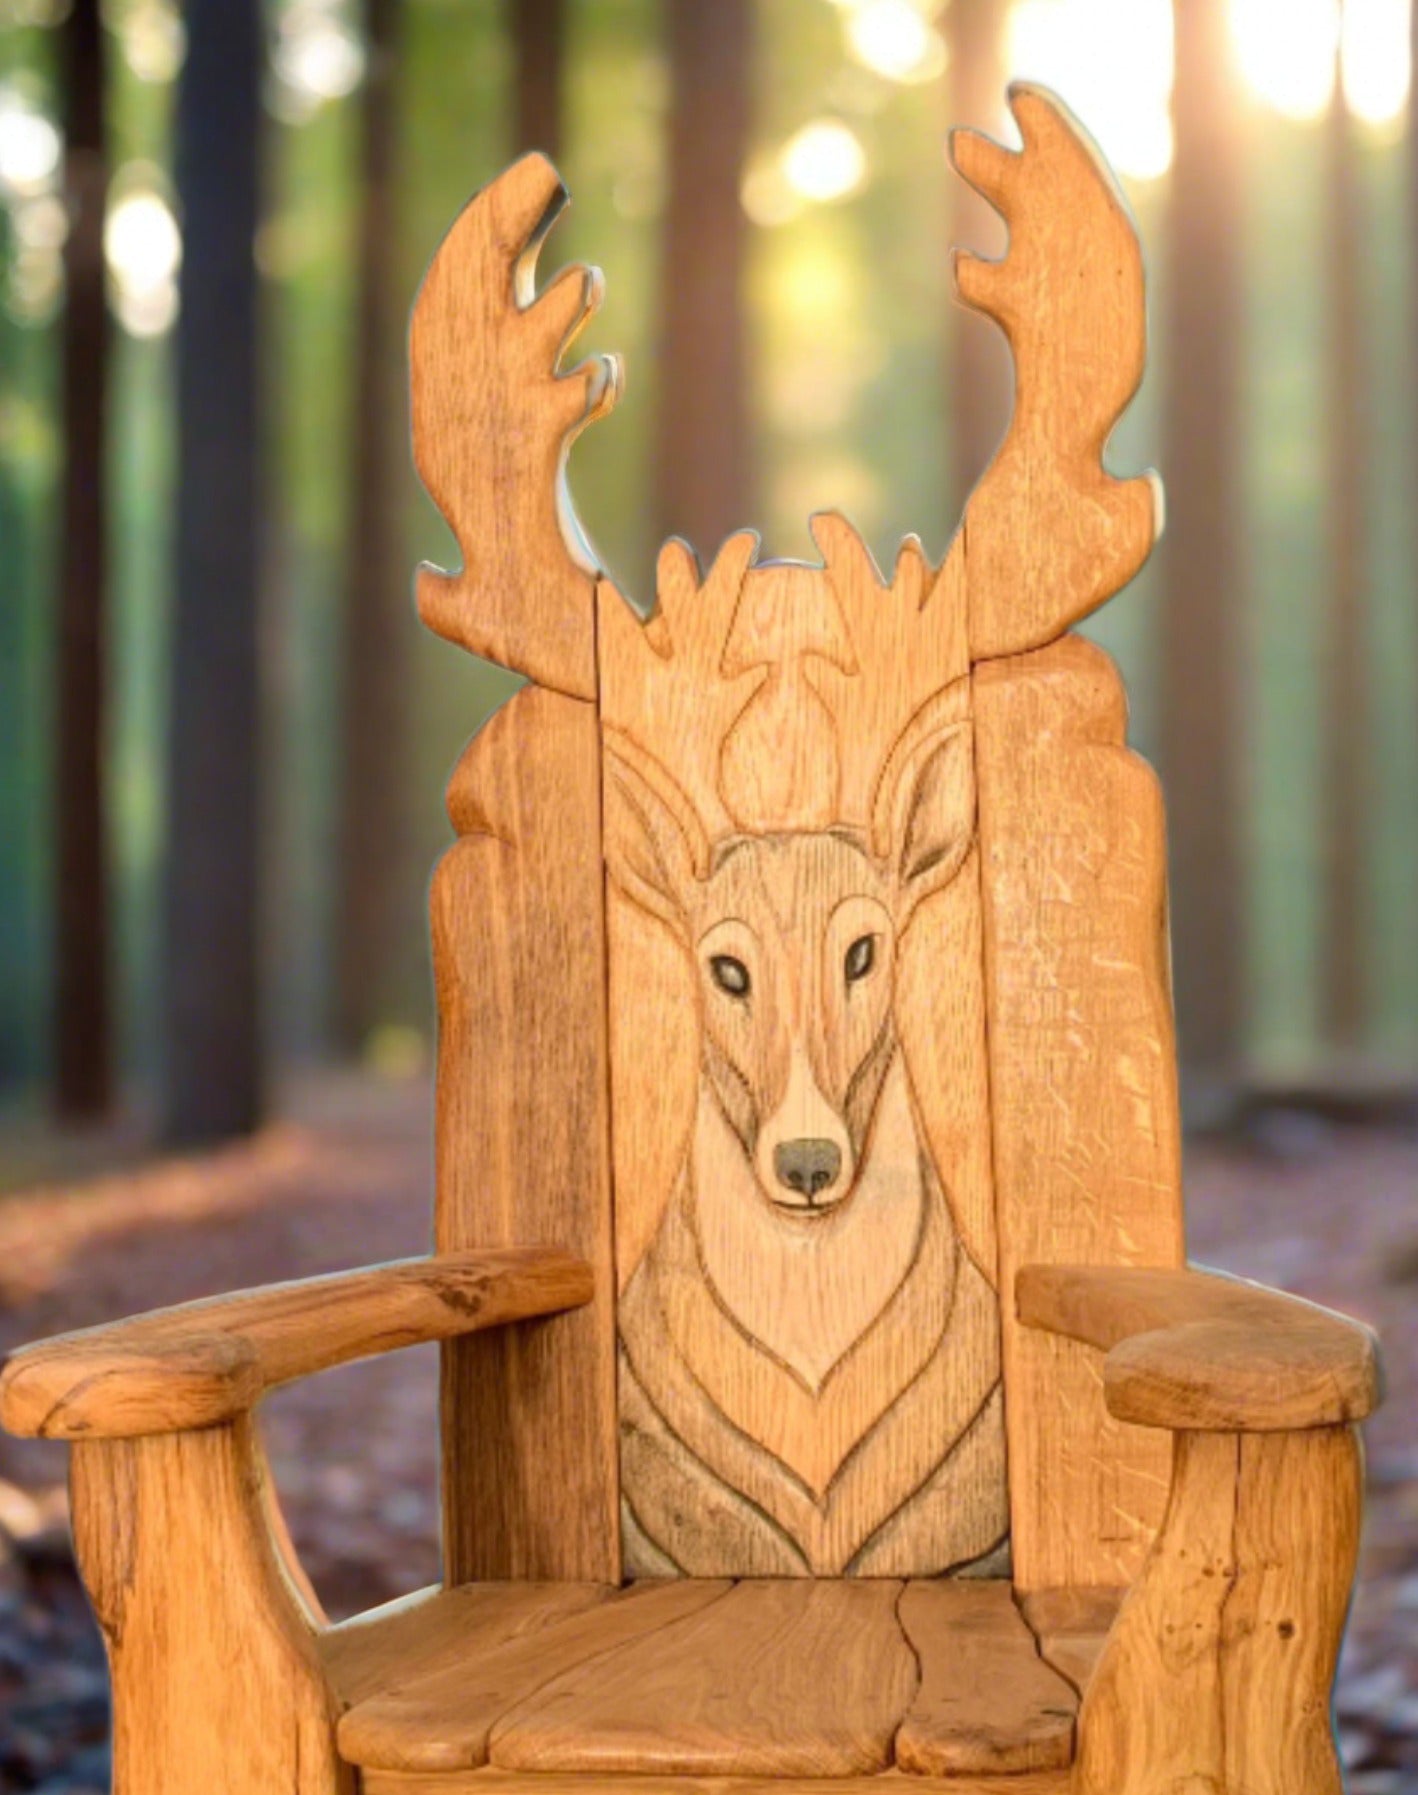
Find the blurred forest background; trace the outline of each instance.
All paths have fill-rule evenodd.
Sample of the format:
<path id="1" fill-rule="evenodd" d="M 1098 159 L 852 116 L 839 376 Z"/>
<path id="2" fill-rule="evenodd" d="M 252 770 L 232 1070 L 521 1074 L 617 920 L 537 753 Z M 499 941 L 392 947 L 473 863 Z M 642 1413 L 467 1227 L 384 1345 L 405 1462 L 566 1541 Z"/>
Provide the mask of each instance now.
<path id="1" fill-rule="evenodd" d="M 1170 797 L 1176 973 L 1190 1113 L 1214 1121 L 1258 1095 L 1374 1105 L 1418 1089 L 1418 608 L 1413 453 L 1418 421 L 1418 132 L 1409 125 L 1413 27 L 1408 0 L 815 0 L 266 0 L 264 7 L 129 0 L 2 0 L 0 44 L 0 1106 L 83 1119 L 124 1111 L 188 1142 L 246 1131 L 292 1067 L 341 1058 L 411 1074 L 427 1063 L 433 1022 L 423 906 L 429 868 L 448 837 L 441 788 L 461 744 L 512 682 L 420 632 L 410 600 L 413 563 L 456 554 L 408 464 L 404 322 L 422 270 L 465 199 L 525 146 L 552 153 L 576 202 L 543 258 L 601 264 L 609 295 L 583 346 L 625 353 L 628 395 L 569 470 L 586 530 L 623 588 L 648 598 L 657 541 L 676 530 L 707 555 L 733 526 L 758 523 L 769 555 L 809 554 L 808 513 L 840 505 L 885 559 L 910 529 L 938 556 L 1009 414 L 1009 360 L 991 328 L 951 299 L 950 243 L 1000 251 L 1003 227 L 946 169 L 948 123 L 1013 133 L 1001 103 L 1007 78 L 1043 80 L 1073 105 L 1124 179 L 1150 259 L 1151 373 L 1109 453 L 1116 469 L 1158 465 L 1168 486 L 1168 535 L 1144 575 L 1086 627 L 1120 659 L 1132 691 L 1134 741 L 1160 766 Z"/>

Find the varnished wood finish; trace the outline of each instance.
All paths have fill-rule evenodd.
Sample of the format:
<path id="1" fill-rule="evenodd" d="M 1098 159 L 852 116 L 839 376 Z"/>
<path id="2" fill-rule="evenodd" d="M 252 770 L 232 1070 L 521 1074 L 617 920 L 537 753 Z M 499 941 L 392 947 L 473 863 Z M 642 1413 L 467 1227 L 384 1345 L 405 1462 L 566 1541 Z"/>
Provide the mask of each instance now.
<path id="1" fill-rule="evenodd" d="M 1026 1621 L 1038 1641 L 1040 1655 L 1066 1678 L 1073 1688 L 1081 1693 L 1089 1683 L 1126 1590 L 1121 1588 L 1089 1587 L 1041 1590 L 1022 1598 L 1020 1605 Z"/>
<path id="2" fill-rule="evenodd" d="M 499 1720 L 520 1701 L 569 1668 L 647 1634 L 656 1634 L 727 1593 L 727 1582 L 677 1580 L 638 1585 L 621 1592 L 602 1587 L 580 1612 L 557 1615 L 553 1591 L 540 1625 L 510 1627 L 505 1638 L 478 1651 L 476 1640 L 453 1637 L 417 1671 L 355 1704 L 340 1722 L 338 1738 L 343 1757 L 364 1767 L 406 1770 L 455 1770 L 487 1763 L 489 1735 Z M 523 1614 L 515 1586 L 504 1586 L 496 1600 Z"/>
<path id="3" fill-rule="evenodd" d="M 794 1777 L 866 1774 L 890 1767 L 896 1728 L 917 1684 L 916 1665 L 895 1614 L 902 1586 L 887 1580 L 812 1580 L 740 1583 L 698 1612 L 637 1642 L 564 1673 L 515 1707 L 493 1730 L 490 1757 L 496 1767 L 530 1771 Z"/>
<path id="4" fill-rule="evenodd" d="M 418 592 L 420 616 L 436 632 L 545 686 L 587 699 L 595 698 L 594 566 L 569 507 L 562 470 L 568 444 L 585 425 L 610 410 L 618 393 L 617 358 L 599 355 L 560 375 L 559 358 L 601 301 L 600 271 L 570 265 L 539 296 L 534 285 L 538 251 L 567 197 L 546 157 L 531 153 L 470 201 L 435 256 L 414 306 L 410 354 L 414 451 L 421 479 L 456 535 L 465 564 L 459 573 L 422 568 Z"/>
<path id="5" fill-rule="evenodd" d="M 1178 1267 L 1182 1259 L 1179 1126 L 1166 951 L 1163 816 L 1151 770 L 1123 746 L 1127 713 L 1116 671 L 1100 650 L 1073 636 L 1047 649 L 977 668 L 974 683 L 1001 1289 L 1012 1293 L 1020 1267 L 1054 1261 Z M 1164 1436 L 1125 1427 L 1104 1410 L 1094 1356 L 1076 1343 L 1021 1326 L 1011 1301 L 1002 1304 L 1015 1583 L 1022 1589 L 1128 1584 L 1142 1562 L 1166 1502 L 1170 1447 Z"/>
<path id="6" fill-rule="evenodd" d="M 1002 446 L 967 502 L 963 530 L 971 656 L 977 661 L 1043 647 L 1117 591 L 1142 566 L 1161 527 L 1161 487 L 1153 475 L 1118 481 L 1102 468 L 1102 448 L 1139 384 L 1144 367 L 1146 319 L 1141 251 L 1125 200 L 1095 146 L 1057 98 L 1025 83 L 1010 88 L 1010 106 L 1024 142 L 1022 152 L 1011 152 L 970 130 L 951 133 L 951 156 L 957 171 L 1001 213 L 1009 228 L 1009 250 L 998 263 L 958 254 L 955 279 L 962 300 L 996 319 L 1009 340 L 1015 374 L 1014 411 Z"/>
<path id="7" fill-rule="evenodd" d="M 1007 1531 L 965 618 L 958 559 L 935 571 L 909 542 L 887 582 L 845 520 L 829 513 L 813 522 L 824 565 L 756 564 L 752 537 L 733 538 L 703 578 L 682 544 L 661 555 L 659 609 L 645 625 L 606 587 L 601 622 L 618 1246 L 626 1564 L 642 1574 L 942 1573 L 990 1553 Z M 823 1158 L 822 1190 L 794 1187 L 795 1155 Z M 741 989 L 719 982 L 726 959 Z"/>
<path id="8" fill-rule="evenodd" d="M 929 1777 L 1005 1773 L 1066 1767 L 1071 1761 L 1077 1700 L 1073 1689 L 1037 1655 L 1035 1641 L 1013 1601 L 1010 1585 L 999 1580 L 913 1581 L 905 1587 L 900 1605 L 900 1623 L 919 1663 L 920 1685 L 895 1737 L 895 1759 L 901 1770 Z"/>
<path id="9" fill-rule="evenodd" d="M 1049 1266 L 1022 1268 L 1016 1286 L 1019 1318 L 1027 1326 L 1047 1329 L 1105 1350 L 1104 1392 L 1109 1411 L 1120 1419 L 1155 1427 L 1228 1432 L 1284 1432 L 1361 1420 L 1374 1409 L 1381 1393 L 1376 1345 L 1368 1328 L 1318 1306 L 1245 1281 L 1193 1269 L 1178 1271 L 1119 1268 Z"/>
<path id="10" fill-rule="evenodd" d="M 789 1795 L 921 1795 L 921 1790 L 935 1788 L 943 1795 L 1069 1795 L 1069 1774 L 1064 1771 L 1020 1774 L 1002 1782 L 996 1777 L 955 1776 L 942 1783 L 925 1783 L 916 1776 L 893 1771 L 873 1776 L 779 1779 L 771 1778 L 636 1776 L 633 1795 Z M 362 1776 L 361 1795 L 627 1795 L 627 1780 L 620 1776 L 509 1772 L 491 1767 L 451 1776 L 369 1771 Z"/>
<path id="11" fill-rule="evenodd" d="M 432 894 L 434 964 L 440 1020 L 437 1096 L 437 1240 L 440 1250 L 553 1239 L 591 1264 L 599 1300 L 579 1312 L 445 1347 L 442 1402 L 445 1576 L 449 1583 L 512 1577 L 610 1582 L 619 1581 L 603 886 L 599 826 L 599 738 L 593 706 L 530 686 L 514 696 L 469 745 L 449 785 L 448 810 L 460 838 L 438 866 Z"/>
<path id="12" fill-rule="evenodd" d="M 1232 1795 L 1340 1795 L 1342 1786 L 1330 1721 L 1331 1690 L 1357 1551 L 1362 1476 L 1352 1428 L 1326 1428 L 1286 1434 L 1181 1433 L 1166 1521 L 1141 1575 L 1125 1601 L 1083 1698 L 1073 1795 L 1162 1795 L 1186 1785 Z"/>
<path id="13" fill-rule="evenodd" d="M 594 1288 L 588 1266 L 553 1248 L 515 1248 L 446 1254 L 207 1299 L 55 1338 L 12 1355 L 0 1380 L 0 1420 L 10 1432 L 59 1439 L 130 1437 L 209 1426 L 244 1412 L 272 1387 L 359 1358 L 587 1304 Z"/>
<path id="14" fill-rule="evenodd" d="M 261 1492 L 262 1466 L 248 1418 L 197 1431 L 133 1440 L 81 1440 L 73 1449 L 71 1487 L 76 1555 L 107 1646 L 114 1696 L 113 1770 L 115 1795 L 273 1795 L 354 1795 L 353 1778 L 335 1755 L 332 1704 L 318 1655 L 314 1623 L 286 1578 L 266 1526 Z"/>

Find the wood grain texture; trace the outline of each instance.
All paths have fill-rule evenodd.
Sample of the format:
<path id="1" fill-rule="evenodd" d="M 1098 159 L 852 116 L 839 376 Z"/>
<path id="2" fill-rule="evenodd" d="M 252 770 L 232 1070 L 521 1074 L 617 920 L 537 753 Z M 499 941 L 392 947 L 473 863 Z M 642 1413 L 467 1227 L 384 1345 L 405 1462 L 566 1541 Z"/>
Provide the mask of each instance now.
<path id="1" fill-rule="evenodd" d="M 1151 770 L 1123 747 L 1126 715 L 1120 683 L 1108 657 L 1079 638 L 1067 637 L 1046 650 L 977 667 L 974 688 L 1001 1289 L 1012 1293 L 1022 1265 L 1087 1262 L 1176 1268 L 1182 1261 L 1179 1124 L 1165 934 L 1165 824 Z M 1167 1494 L 1169 1441 L 1111 1419 L 1102 1403 L 1101 1368 L 1084 1346 L 1020 1325 L 1011 1301 L 1002 1306 L 1015 1582 L 1020 1589 L 1127 1584 L 1137 1572 L 1161 1517 Z"/>
<path id="2" fill-rule="evenodd" d="M 419 615 L 433 631 L 553 689 L 590 699 L 595 697 L 595 565 L 571 510 L 562 473 L 568 445 L 583 427 L 612 408 L 620 381 L 615 357 L 598 356 L 561 375 L 559 359 L 599 303 L 603 284 L 598 270 L 569 266 L 538 296 L 535 286 L 536 254 L 568 197 L 547 159 L 532 153 L 518 162 L 470 201 L 434 257 L 414 306 L 410 350 L 414 452 L 421 479 L 456 535 L 465 564 L 458 574 L 422 568 L 418 588 Z"/>
<path id="3" fill-rule="evenodd" d="M 1271 1795 L 1302 1790 L 1308 1795 L 1339 1795 L 1342 1785 L 1331 1727 L 1331 1691 L 1357 1553 L 1361 1479 L 1356 1438 L 1351 1428 L 1325 1428 L 1287 1434 L 1179 1433 L 1172 1495 L 1162 1530 L 1137 1583 L 1127 1596 L 1083 1699 L 1073 1795 L 1163 1795 L 1182 1786 Z"/>
<path id="4" fill-rule="evenodd" d="M 469 745 L 449 785 L 449 813 L 460 838 L 438 866 L 432 892 L 434 963 L 440 1022 L 437 1089 L 437 1242 L 440 1250 L 553 1240 L 592 1266 L 598 1300 L 577 1312 L 445 1346 L 442 1401 L 445 1577 L 450 1584 L 507 1577 L 615 1583 L 619 1573 L 603 875 L 600 848 L 599 739 L 595 709 L 579 700 L 529 687 L 516 694 Z"/>
<path id="5" fill-rule="evenodd" d="M 1144 365 L 1146 322 L 1142 257 L 1124 197 L 1094 144 L 1055 96 L 1026 83 L 1009 89 L 1010 106 L 1024 142 L 1014 153 L 969 130 L 951 133 L 951 156 L 957 171 L 1001 213 L 1009 228 L 1009 250 L 998 263 L 959 254 L 955 275 L 961 299 L 997 320 L 1008 338 L 1015 369 L 1014 406 L 1006 439 L 966 504 L 963 531 L 971 656 L 977 661 L 1043 647 L 1117 591 L 1141 567 L 1161 527 L 1161 488 L 1154 475 L 1117 481 L 1102 468 L 1103 446 L 1140 383 Z"/>
<path id="6" fill-rule="evenodd" d="M 511 1772 L 489 1767 L 452 1776 L 376 1771 L 362 1773 L 362 1795 L 626 1795 L 626 1779 L 619 1776 Z M 920 1778 L 892 1770 L 879 1775 L 832 1778 L 769 1778 L 638 1776 L 633 1784 L 635 1795 L 911 1795 L 924 1787 Z M 1068 1771 L 1017 1774 L 1003 1784 L 997 1777 L 953 1776 L 944 1787 L 947 1795 L 1069 1795 Z"/>
<path id="7" fill-rule="evenodd" d="M 1038 1643 L 1040 1655 L 1065 1678 L 1081 1694 L 1091 1678 L 1126 1590 L 1121 1588 L 1087 1587 L 1039 1590 L 1021 1599 L 1021 1610 Z"/>
<path id="8" fill-rule="evenodd" d="M 140 1436 L 208 1426 L 249 1410 L 267 1390 L 355 1359 L 583 1305 L 594 1292 L 590 1267 L 552 1248 L 511 1248 L 449 1254 L 305 1280 L 199 1301 L 58 1337 L 13 1354 L 0 1378 L 0 1420 L 11 1433 L 65 1439 Z"/>
<path id="9" fill-rule="evenodd" d="M 286 1578 L 266 1525 L 261 1489 L 262 1465 L 248 1418 L 191 1432 L 128 1440 L 82 1440 L 73 1448 L 71 1486 L 75 1550 L 107 1647 L 114 1694 L 113 1788 L 123 1795 L 353 1795 L 353 1778 L 334 1751 L 333 1708 L 317 1650 L 315 1626 Z"/>
<path id="10" fill-rule="evenodd" d="M 1381 1397 L 1377 1345 L 1369 1329 L 1332 1311 L 1252 1283 L 1199 1270 L 1047 1266 L 1022 1268 L 1016 1286 L 1019 1317 L 1026 1326 L 1046 1328 L 1105 1350 L 1104 1392 L 1110 1413 L 1125 1421 L 1180 1430 L 1287 1432 L 1363 1419 Z"/>
<path id="11" fill-rule="evenodd" d="M 465 1585 L 451 1590 L 434 1586 L 395 1600 L 323 1631 L 318 1640 L 319 1652 L 341 1711 L 369 1698 L 394 1696 L 413 1680 L 451 1663 L 466 1665 L 493 1650 L 528 1637 L 607 1600 L 612 1589 L 601 1584 L 521 1582 Z"/>
<path id="12" fill-rule="evenodd" d="M 492 1731 L 490 1762 L 503 1769 L 635 1774 L 809 1776 L 864 1775 L 890 1767 L 896 1728 L 917 1684 L 916 1665 L 895 1614 L 901 1586 L 888 1580 L 812 1580 L 742 1582 L 700 1611 L 654 1634 L 564 1673 L 514 1708 Z"/>
<path id="13" fill-rule="evenodd" d="M 753 537 L 732 537 L 704 576 L 682 543 L 662 552 L 658 611 L 644 624 L 610 587 L 602 588 L 601 631 L 618 1262 L 624 1519 L 628 1568 L 645 1575 L 937 1574 L 976 1561 L 998 1548 L 1007 1529 L 968 663 L 958 559 L 934 570 L 908 540 L 888 581 L 844 519 L 828 514 L 813 520 L 823 565 L 756 563 Z"/>
<path id="14" fill-rule="evenodd" d="M 722 1597 L 730 1586 L 726 1582 L 674 1580 L 616 1591 L 604 1588 L 578 1612 L 560 1615 L 547 1605 L 543 1623 L 529 1627 L 519 1622 L 500 1643 L 453 1637 L 415 1673 L 353 1705 L 339 1723 L 338 1740 L 342 1757 L 365 1768 L 448 1772 L 487 1763 L 489 1737 L 496 1723 L 519 1702 L 568 1669 L 646 1634 L 654 1634 Z M 524 1613 L 515 1586 L 506 1586 L 496 1601 L 508 1604 L 514 1616 Z"/>
<path id="15" fill-rule="evenodd" d="M 899 1609 L 901 1625 L 920 1666 L 920 1684 L 896 1735 L 895 1758 L 900 1769 L 921 1776 L 1001 1774 L 1066 1767 L 1072 1761 L 1076 1697 L 1073 1689 L 1039 1657 L 1034 1638 L 1015 1604 L 1007 1581 L 973 1580 L 914 1580 L 905 1587 Z"/>

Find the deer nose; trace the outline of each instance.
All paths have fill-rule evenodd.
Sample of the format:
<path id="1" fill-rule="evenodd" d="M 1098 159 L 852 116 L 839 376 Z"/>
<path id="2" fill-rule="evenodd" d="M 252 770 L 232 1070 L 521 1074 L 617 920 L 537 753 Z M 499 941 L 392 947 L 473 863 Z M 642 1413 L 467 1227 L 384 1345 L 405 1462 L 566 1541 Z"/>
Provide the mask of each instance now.
<path id="1" fill-rule="evenodd" d="M 818 1192 L 831 1186 L 839 1175 L 842 1159 L 840 1148 L 831 1140 L 806 1138 L 778 1144 L 774 1150 L 774 1169 L 779 1182 L 784 1186 L 805 1196 L 811 1201 Z"/>

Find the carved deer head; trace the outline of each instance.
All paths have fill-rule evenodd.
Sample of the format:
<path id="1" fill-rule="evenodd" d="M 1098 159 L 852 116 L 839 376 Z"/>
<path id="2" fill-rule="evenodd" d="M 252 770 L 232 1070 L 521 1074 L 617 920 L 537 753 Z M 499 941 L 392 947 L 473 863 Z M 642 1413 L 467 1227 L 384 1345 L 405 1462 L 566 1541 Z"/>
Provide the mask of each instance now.
<path id="1" fill-rule="evenodd" d="M 974 791 L 969 723 L 939 725 L 881 795 L 887 854 L 878 859 L 862 833 L 848 829 L 732 836 L 715 846 L 702 875 L 696 868 L 696 842 L 651 762 L 613 745 L 607 757 L 606 842 L 610 873 L 629 898 L 670 926 L 692 959 L 701 1014 L 702 1066 L 708 1087 L 754 1169 L 762 1196 L 777 1209 L 809 1220 L 829 1213 L 851 1195 L 896 1041 L 892 1001 L 897 945 L 919 904 L 954 879 L 973 839 Z"/>

